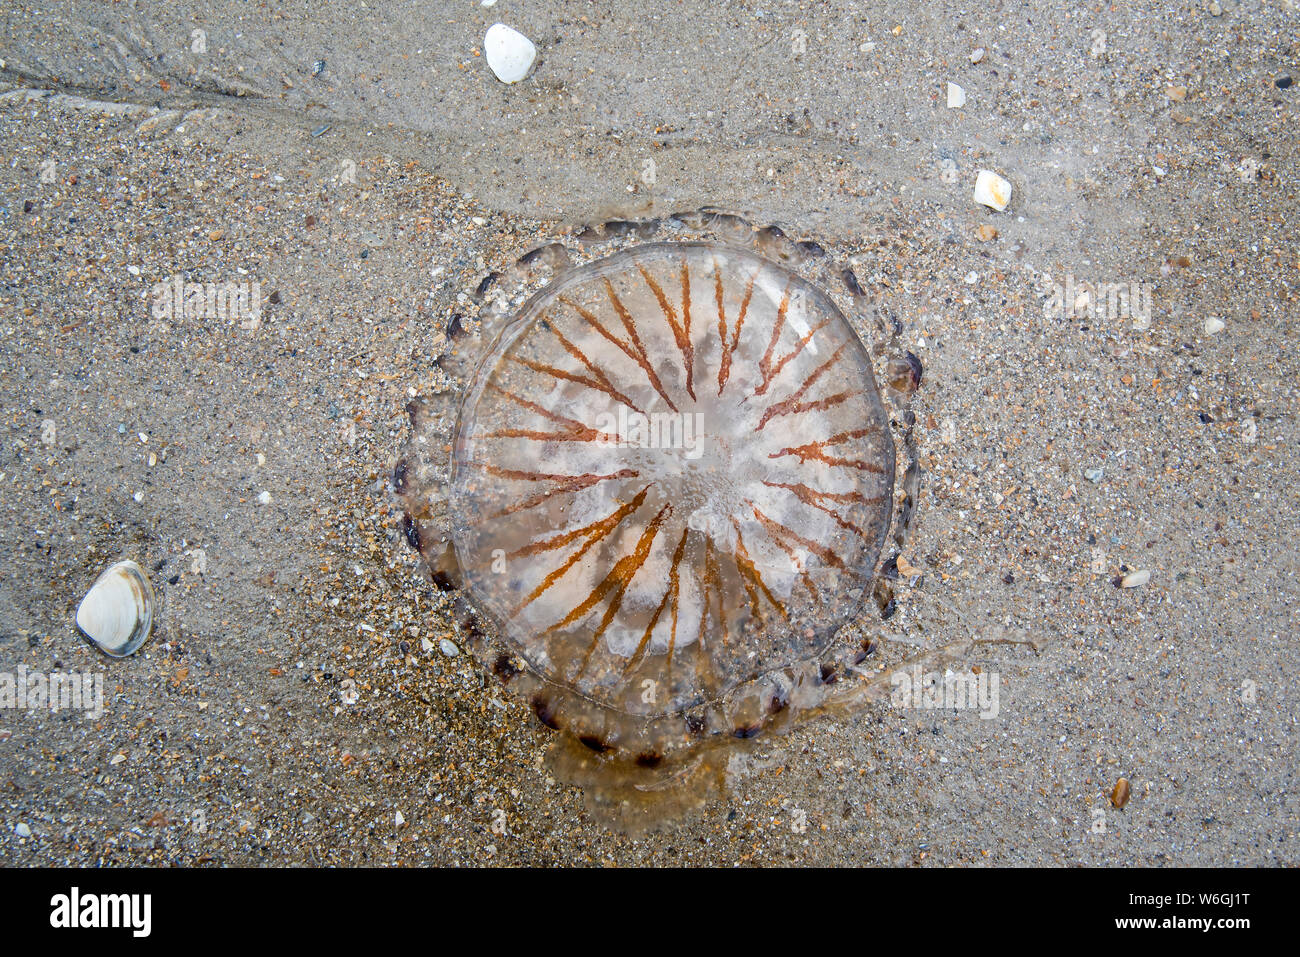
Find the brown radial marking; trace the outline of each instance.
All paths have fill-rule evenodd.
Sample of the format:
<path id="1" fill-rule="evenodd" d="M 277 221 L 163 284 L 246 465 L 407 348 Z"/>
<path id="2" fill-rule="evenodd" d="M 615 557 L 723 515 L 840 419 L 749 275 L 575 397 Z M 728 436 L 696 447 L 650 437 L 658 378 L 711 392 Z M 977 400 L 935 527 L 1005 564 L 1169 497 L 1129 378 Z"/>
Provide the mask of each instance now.
<path id="1" fill-rule="evenodd" d="M 759 389 L 754 394 L 761 394 L 765 390 L 770 379 L 772 358 L 779 339 L 784 327 L 790 300 L 790 281 L 788 280 L 783 291 L 769 343 L 765 352 L 759 362 L 759 369 L 762 379 Z"/>
<path id="2" fill-rule="evenodd" d="M 878 504 L 883 499 L 879 496 L 868 497 L 859 492 L 832 493 L 813 489 L 806 485 L 763 481 L 768 487 L 784 489 L 792 493 L 805 504 L 824 512 L 835 520 L 840 526 L 865 538 L 866 536 L 860 526 L 846 520 L 824 502 L 828 501 L 867 505 Z"/>
<path id="3" fill-rule="evenodd" d="M 748 502 L 756 517 L 766 530 L 771 538 L 784 548 L 782 540 L 787 538 L 809 550 L 825 563 L 843 569 L 847 568 L 842 559 L 829 548 L 804 537 L 766 515 L 753 502 Z"/>
<path id="4" fill-rule="evenodd" d="M 689 266 L 687 261 L 684 257 L 681 266 L 682 302 L 687 380 L 687 389 L 693 401 L 696 399 L 693 386 L 693 365 L 694 361 L 693 344 L 691 333 L 691 308 Z"/>
<path id="5" fill-rule="evenodd" d="M 734 558 L 749 599 L 751 608 L 756 618 L 763 619 L 755 585 L 768 600 L 783 616 L 788 618 L 785 608 L 770 592 L 745 548 L 739 524 L 733 516 L 732 522 L 737 536 L 737 543 Z"/>
<path id="6" fill-rule="evenodd" d="M 596 544 L 610 535 L 622 522 L 642 505 L 651 486 L 647 485 L 631 502 L 625 503 L 608 516 L 581 528 L 564 533 L 542 541 L 531 543 L 509 554 L 508 558 L 524 557 L 564 547 L 585 535 L 587 541 L 560 566 L 549 573 L 527 598 L 511 612 L 511 617 L 515 616 L 554 584 Z"/>
<path id="7" fill-rule="evenodd" d="M 762 428 L 770 418 L 774 418 L 784 415 L 801 415 L 807 412 L 816 411 L 822 411 L 832 406 L 837 405 L 859 394 L 851 389 L 824 398 L 808 402 L 797 402 L 789 405 L 790 399 L 768 410 L 758 427 Z"/>
<path id="8" fill-rule="evenodd" d="M 647 375 L 652 385 L 675 412 L 676 410 L 664 392 L 655 373 L 649 364 L 633 325 L 629 324 L 631 318 L 613 293 L 612 287 L 606 279 L 606 286 L 625 326 L 632 335 L 633 344 L 624 341 L 608 330 L 593 313 L 563 296 L 558 297 L 559 301 L 572 308 L 596 331 L 617 347 L 640 367 Z M 636 411 L 644 413 L 642 409 L 632 406 Z"/>
<path id="9" fill-rule="evenodd" d="M 737 349 L 742 328 L 753 293 L 755 282 L 761 271 L 760 266 L 748 281 L 746 292 L 739 310 L 731 344 L 728 348 L 724 338 L 723 344 L 722 365 L 719 372 L 719 393 L 720 397 L 728 380 L 732 360 Z M 719 275 L 719 303 L 721 305 L 721 280 Z"/>
<path id="10" fill-rule="evenodd" d="M 609 393 L 621 402 L 638 413 L 645 414 L 643 410 L 624 394 L 616 389 L 604 371 L 597 366 L 586 356 L 584 352 L 566 338 L 558 329 L 554 323 L 547 323 L 547 327 L 556 337 L 567 352 L 574 357 L 588 369 L 598 382 L 602 384 Z"/>
<path id="11" fill-rule="evenodd" d="M 610 592 L 614 593 L 574 678 L 583 675 L 604 632 L 617 614 L 628 586 L 633 578 L 648 558 L 651 548 L 663 522 L 672 510 L 672 504 L 666 504 L 645 529 L 632 553 L 619 559 L 602 582 L 593 590 L 589 596 L 550 630 L 554 631 L 567 626 L 582 618 Z"/>
<path id="12" fill-rule="evenodd" d="M 800 354 L 815 335 L 833 321 L 833 317 L 827 317 L 799 340 L 794 349 L 783 357 L 764 374 L 764 378 L 754 394 L 760 396 L 764 394 L 772 383 L 779 377 L 786 364 Z"/>
<path id="13" fill-rule="evenodd" d="M 706 555 L 705 576 L 706 584 L 712 587 L 718 597 L 718 608 L 719 630 L 720 639 L 724 647 L 726 646 L 727 625 L 724 599 L 718 561 L 718 553 L 710 537 L 706 541 Z"/>
<path id="14" fill-rule="evenodd" d="M 509 353 L 508 358 L 517 363 L 542 374 L 549 375 L 555 378 L 574 382 L 610 396 L 620 402 L 630 405 L 624 396 L 608 384 L 592 379 L 552 366 Z"/>
<path id="15" fill-rule="evenodd" d="M 495 392 L 541 416 L 564 426 L 562 431 L 546 432 L 537 430 L 512 428 L 496 430 L 485 434 L 484 438 L 527 438 L 543 441 L 580 441 L 617 443 L 617 436 L 591 428 L 578 421 L 555 413 L 535 403 L 519 396 L 491 382 L 488 387 Z"/>
<path id="16" fill-rule="evenodd" d="M 664 595 L 627 666 L 624 670 L 624 675 L 628 674 L 640 661 L 643 656 L 651 638 L 653 630 L 666 607 L 672 601 L 672 625 L 665 665 L 665 672 L 671 667 L 671 659 L 675 644 L 678 616 L 678 597 L 680 589 L 679 566 L 683 558 L 689 530 L 684 528 L 681 538 L 675 551 L 669 575 L 669 582 Z"/>
<path id="17" fill-rule="evenodd" d="M 689 292 L 689 271 L 687 263 L 683 260 L 682 271 L 684 323 L 679 323 L 675 311 L 661 287 L 644 267 L 638 264 L 638 270 L 654 295 L 671 329 L 677 346 L 682 353 L 687 382 L 687 391 L 692 399 L 696 398 L 693 388 L 693 344 L 690 338 Z"/>
<path id="18" fill-rule="evenodd" d="M 770 454 L 768 458 L 776 458 L 787 455 L 797 456 L 802 464 L 809 458 L 829 465 L 849 467 L 868 472 L 880 474 L 884 471 L 882 467 L 875 463 L 832 456 L 827 454 L 826 447 L 874 434 L 877 429 L 865 428 L 836 434 L 827 439 L 799 446 L 786 448 Z"/>
<path id="19" fill-rule="evenodd" d="M 799 408 L 804 395 L 821 376 L 825 372 L 840 359 L 849 343 L 845 342 L 823 363 L 811 372 L 804 382 L 792 395 L 766 409 L 755 431 L 763 429 L 767 422 L 771 419 L 778 416 L 788 414 Z M 836 400 L 841 401 L 850 393 L 842 393 Z"/>
<path id="20" fill-rule="evenodd" d="M 783 539 L 778 537 L 769 530 L 769 535 L 772 539 L 790 558 L 792 567 L 799 573 L 801 580 L 809 592 L 814 601 L 820 603 L 820 595 L 811 577 L 806 569 L 806 563 L 796 550 Z M 753 509 L 757 517 L 760 513 L 751 501 L 745 502 Z M 767 516 L 763 516 L 760 521 L 764 520 Z"/>
<path id="21" fill-rule="evenodd" d="M 711 654 L 712 648 L 706 648 L 705 639 L 707 623 L 710 612 L 710 592 L 716 593 L 718 597 L 718 633 L 725 648 L 726 621 L 719 580 L 717 556 L 711 538 L 707 538 L 704 576 L 702 586 L 703 605 L 697 642 L 697 678 L 700 686 L 712 695 L 717 689 L 717 678 Z"/>
<path id="22" fill-rule="evenodd" d="M 604 281 L 607 294 L 630 339 L 631 347 L 624 344 L 596 322 L 595 327 L 617 344 L 621 345 L 626 353 L 642 368 L 656 392 L 662 397 L 672 411 L 679 411 L 668 396 L 650 362 L 644 347 L 636 330 L 635 320 L 618 297 L 610 280 L 606 277 Z M 594 316 L 580 310 L 580 314 L 590 322 L 594 320 Z"/>
<path id="23" fill-rule="evenodd" d="M 715 282 L 715 301 L 717 310 L 719 347 L 721 352 L 718 379 L 720 396 L 729 373 L 730 365 L 730 354 L 727 347 L 727 324 L 724 305 L 724 290 L 720 265 L 714 256 L 713 263 Z"/>
<path id="24" fill-rule="evenodd" d="M 485 517 L 485 520 L 491 520 L 535 507 L 555 495 L 579 491 L 605 480 L 636 477 L 639 473 L 632 469 L 623 469 L 616 472 L 602 475 L 591 473 L 584 473 L 580 475 L 567 475 L 505 469 L 485 463 L 474 463 L 475 467 L 502 478 L 525 481 L 549 481 L 557 483 L 555 488 L 537 494 L 526 500 L 516 503 Z"/>

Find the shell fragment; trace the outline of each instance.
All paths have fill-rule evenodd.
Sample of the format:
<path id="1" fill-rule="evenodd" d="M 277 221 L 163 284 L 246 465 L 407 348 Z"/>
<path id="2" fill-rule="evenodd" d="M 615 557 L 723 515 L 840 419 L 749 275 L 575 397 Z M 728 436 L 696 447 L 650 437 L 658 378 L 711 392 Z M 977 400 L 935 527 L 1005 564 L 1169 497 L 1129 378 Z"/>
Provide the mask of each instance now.
<path id="1" fill-rule="evenodd" d="M 955 83 L 947 82 L 947 108 L 952 109 L 962 108 L 965 105 L 967 97 L 963 88 Z"/>
<path id="2" fill-rule="evenodd" d="M 524 35 L 503 23 L 496 23 L 487 31 L 484 41 L 485 57 L 490 68 L 501 82 L 509 84 L 518 82 L 526 78 L 533 66 L 537 53 L 535 45 Z"/>
<path id="3" fill-rule="evenodd" d="M 76 615 L 76 625 L 94 644 L 107 654 L 114 657 L 125 657 L 135 652 L 147 637 L 152 627 L 153 591 L 142 569 L 134 561 L 126 560 L 112 565 L 99 576 L 78 607 Z"/>
<path id="4" fill-rule="evenodd" d="M 979 170 L 974 191 L 974 201 L 998 211 L 1004 211 L 1010 202 L 1012 187 L 1009 182 L 994 172 L 987 170 Z"/>

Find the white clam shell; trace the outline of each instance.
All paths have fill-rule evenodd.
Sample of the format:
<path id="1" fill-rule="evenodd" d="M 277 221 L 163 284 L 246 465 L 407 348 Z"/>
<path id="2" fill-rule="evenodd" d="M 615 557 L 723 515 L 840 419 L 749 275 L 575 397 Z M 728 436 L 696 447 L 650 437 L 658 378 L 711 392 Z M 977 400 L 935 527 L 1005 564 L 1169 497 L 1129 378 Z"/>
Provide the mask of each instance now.
<path id="1" fill-rule="evenodd" d="M 499 80 L 508 84 L 519 82 L 528 75 L 535 61 L 537 53 L 535 45 L 524 35 L 503 23 L 497 23 L 488 29 L 484 41 L 485 57 L 490 68 Z"/>
<path id="2" fill-rule="evenodd" d="M 989 170 L 979 170 L 974 191 L 974 201 L 999 211 L 1005 210 L 1010 201 L 1012 190 L 1011 184 L 999 175 Z"/>
<path id="3" fill-rule="evenodd" d="M 135 561 L 125 560 L 112 565 L 102 573 L 80 603 L 76 615 L 76 626 L 101 650 L 112 657 L 125 657 L 137 650 L 151 631 L 154 594 L 145 573 Z"/>

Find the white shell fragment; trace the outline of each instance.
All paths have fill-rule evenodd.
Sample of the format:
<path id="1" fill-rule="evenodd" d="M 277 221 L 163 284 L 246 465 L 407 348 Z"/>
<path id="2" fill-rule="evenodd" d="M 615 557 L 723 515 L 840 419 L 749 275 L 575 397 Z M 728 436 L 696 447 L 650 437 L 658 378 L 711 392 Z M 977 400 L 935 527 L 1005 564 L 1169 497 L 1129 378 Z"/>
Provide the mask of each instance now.
<path id="1" fill-rule="evenodd" d="M 1216 317 L 1210 317 L 1205 320 L 1203 327 L 1206 335 L 1214 335 L 1222 331 L 1225 327 L 1223 320 Z"/>
<path id="2" fill-rule="evenodd" d="M 963 88 L 957 84 L 950 82 L 947 85 L 947 108 L 954 109 L 960 108 L 965 105 L 967 97 Z"/>
<path id="3" fill-rule="evenodd" d="M 148 636 L 152 626 L 153 591 L 142 569 L 134 561 L 126 560 L 114 564 L 101 574 L 81 602 L 76 613 L 76 626 L 101 650 L 112 657 L 125 657 L 135 652 Z"/>
<path id="4" fill-rule="evenodd" d="M 495 23 L 486 33 L 484 43 L 485 57 L 490 68 L 499 80 L 508 84 L 519 82 L 528 75 L 535 61 L 537 52 L 534 44 L 521 33 L 502 23 Z"/>
<path id="5" fill-rule="evenodd" d="M 974 201 L 999 211 L 1006 209 L 1010 201 L 1012 190 L 1011 184 L 1006 180 L 994 172 L 986 170 L 979 170 L 974 191 Z"/>
<path id="6" fill-rule="evenodd" d="M 1149 582 L 1152 572 L 1148 569 L 1144 569 L 1135 571 L 1126 575 L 1122 578 L 1120 583 L 1123 588 L 1133 588 L 1141 586 Z"/>
<path id="7" fill-rule="evenodd" d="M 972 51 L 969 56 L 969 59 L 972 64 L 977 64 L 981 62 L 985 55 L 985 50 L 982 46 Z"/>

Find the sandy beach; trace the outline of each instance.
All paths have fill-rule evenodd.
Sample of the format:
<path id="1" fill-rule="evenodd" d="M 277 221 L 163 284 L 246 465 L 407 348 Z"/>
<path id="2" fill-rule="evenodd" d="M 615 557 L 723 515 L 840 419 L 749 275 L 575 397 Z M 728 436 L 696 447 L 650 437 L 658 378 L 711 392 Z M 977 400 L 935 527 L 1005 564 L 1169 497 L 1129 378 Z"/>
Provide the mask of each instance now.
<path id="1" fill-rule="evenodd" d="M 1296 677 L 1300 268 L 1297 140 L 1300 12 L 1290 0 L 1107 6 L 800 3 L 348 2 L 120 4 L 72 0 L 53 16 L 37 4 L 11 3 L 0 28 L 0 676 L 85 675 L 103 707 L 62 709 L 0 697 L 0 863 L 7 865 L 1295 865 L 1300 857 Z M 1000 678 L 997 712 L 878 704 L 736 748 L 721 796 L 647 836 L 604 829 L 543 761 L 550 732 L 467 651 L 449 606 L 406 543 L 390 477 L 408 433 L 406 402 L 438 385 L 447 324 L 488 273 L 594 222 L 658 217 L 710 205 L 820 244 L 852 270 L 925 368 L 915 405 L 923 481 L 894 615 L 855 623 L 879 638 L 882 675 L 917 649 L 979 639 L 971 661 Z M 135 655 L 109 659 L 76 630 L 76 606 L 106 566 L 135 559 L 156 590 L 154 630 Z M 507 86 L 483 62 L 484 31 L 500 20 L 532 39 L 539 57 L 528 79 Z M 176 283 L 227 284 L 262 308 L 177 309 Z M 973 200 L 979 170 L 1004 176 L 1013 192 L 1003 212 Z"/>

